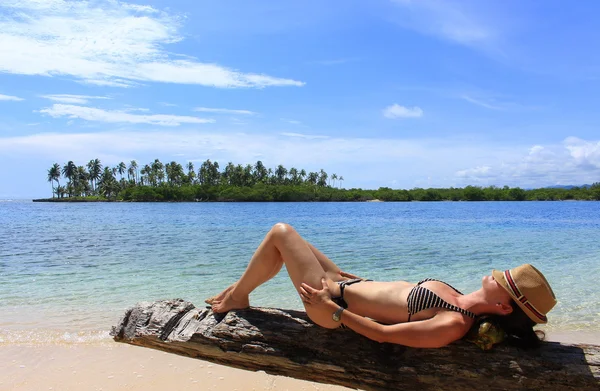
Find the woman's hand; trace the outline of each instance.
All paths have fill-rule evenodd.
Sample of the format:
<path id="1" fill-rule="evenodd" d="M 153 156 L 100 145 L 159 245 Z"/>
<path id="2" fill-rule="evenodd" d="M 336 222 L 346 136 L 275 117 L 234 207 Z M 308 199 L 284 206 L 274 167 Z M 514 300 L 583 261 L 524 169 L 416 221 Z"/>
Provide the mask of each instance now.
<path id="1" fill-rule="evenodd" d="M 330 301 L 332 296 L 327 283 L 327 281 L 324 277 L 322 280 L 322 286 L 323 286 L 321 290 L 316 289 L 305 283 L 302 283 L 300 289 L 300 294 L 302 299 L 305 304 L 318 306 L 326 303 Z"/>

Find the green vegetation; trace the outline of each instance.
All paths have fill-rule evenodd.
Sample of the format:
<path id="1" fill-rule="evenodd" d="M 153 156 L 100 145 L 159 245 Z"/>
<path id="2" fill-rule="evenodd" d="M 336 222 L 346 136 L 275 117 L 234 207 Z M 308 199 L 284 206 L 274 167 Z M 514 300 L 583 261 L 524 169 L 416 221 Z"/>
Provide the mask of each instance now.
<path id="1" fill-rule="evenodd" d="M 128 167 L 123 161 L 114 167 L 103 167 L 99 159 L 89 160 L 85 168 L 70 161 L 62 167 L 56 162 L 48 171 L 47 178 L 52 187 L 52 198 L 47 201 L 247 201 L 255 202 L 266 201 L 367 201 L 371 200 L 394 201 L 513 201 L 536 200 L 600 200 L 600 183 L 595 183 L 591 187 L 559 188 L 545 188 L 526 190 L 520 188 L 468 186 L 464 188 L 439 188 L 400 190 L 383 187 L 377 190 L 349 189 L 341 188 L 344 178 L 335 174 L 329 175 L 322 169 L 318 172 L 308 172 L 294 168 L 287 169 L 280 164 L 275 170 L 265 167 L 260 160 L 254 165 L 235 165 L 230 162 L 221 171 L 218 163 L 205 160 L 196 173 L 192 162 L 188 162 L 185 169 L 177 161 L 164 164 L 157 160 L 140 168 L 136 161 L 131 161 Z M 67 180 L 65 185 L 60 184 L 61 175 Z"/>

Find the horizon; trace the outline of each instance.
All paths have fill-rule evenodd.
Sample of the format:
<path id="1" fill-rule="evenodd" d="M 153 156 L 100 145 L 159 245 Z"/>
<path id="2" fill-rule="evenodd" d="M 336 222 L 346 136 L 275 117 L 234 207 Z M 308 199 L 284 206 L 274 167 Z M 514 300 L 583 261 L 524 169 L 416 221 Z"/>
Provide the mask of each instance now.
<path id="1" fill-rule="evenodd" d="M 172 1 L 120 1 L 12 0 L 0 6 L 0 199 L 23 200 L 48 197 L 47 171 L 53 163 L 85 165 L 93 157 L 110 166 L 136 159 L 141 164 L 155 160 L 185 162 L 214 161 L 246 165 L 260 160 L 268 167 L 284 166 L 344 176 L 344 188 L 393 189 L 506 186 L 526 189 L 559 186 L 578 186 L 600 182 L 600 145 L 596 91 L 600 85 L 600 54 L 593 50 L 600 35 L 594 16 L 600 9 L 600 4 L 590 0 L 578 2 L 576 8 L 560 1 L 527 4 L 516 0 L 504 1 L 373 0 L 368 2 L 335 0 L 325 3 L 314 0 L 280 3 L 232 1 L 227 3 Z"/>

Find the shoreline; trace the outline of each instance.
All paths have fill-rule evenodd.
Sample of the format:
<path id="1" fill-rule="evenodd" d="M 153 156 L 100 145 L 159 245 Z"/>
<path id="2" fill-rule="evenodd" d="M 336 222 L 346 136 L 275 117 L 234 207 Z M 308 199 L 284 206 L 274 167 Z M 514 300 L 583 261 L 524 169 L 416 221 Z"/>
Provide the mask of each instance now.
<path id="1" fill-rule="evenodd" d="M 143 200 L 127 200 L 117 199 L 113 200 L 107 199 L 83 199 L 61 198 L 54 199 L 50 198 L 42 198 L 40 199 L 31 199 L 31 202 L 35 202 L 40 203 L 44 202 L 53 203 L 85 203 L 89 202 L 94 203 L 323 203 L 402 203 L 419 203 L 423 202 L 432 203 L 444 203 L 448 202 L 453 203 L 471 202 L 475 203 L 494 202 L 587 202 L 598 202 L 600 200 L 588 199 L 566 199 L 544 200 L 451 200 L 385 200 L 377 199 L 355 200 L 321 200 L 289 201 L 259 200 L 254 201 L 242 200 L 153 200 L 149 201 Z M 24 199 L 20 201 L 29 201 L 29 199 Z M 4 200 L 8 202 L 13 200 Z"/>
<path id="2" fill-rule="evenodd" d="M 9 326 L 8 328 L 0 329 L 0 348 L 15 346 L 37 347 L 52 346 L 105 346 L 112 345 L 116 343 L 110 335 L 108 330 L 94 330 L 88 329 L 84 331 L 77 331 L 70 329 L 53 329 L 43 330 L 38 327 L 29 329 L 17 329 Z M 544 342 L 557 342 L 567 344 L 583 344 L 600 345 L 600 331 L 591 328 L 578 330 L 568 329 L 552 329 L 548 330 L 540 329 L 535 329 L 544 332 Z"/>

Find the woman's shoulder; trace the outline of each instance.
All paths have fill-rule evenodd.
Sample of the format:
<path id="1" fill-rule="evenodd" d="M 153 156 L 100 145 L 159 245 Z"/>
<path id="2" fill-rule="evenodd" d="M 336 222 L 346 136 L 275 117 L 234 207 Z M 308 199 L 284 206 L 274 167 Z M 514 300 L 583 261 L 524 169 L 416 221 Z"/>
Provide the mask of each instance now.
<path id="1" fill-rule="evenodd" d="M 439 322 L 442 322 L 462 332 L 461 337 L 465 335 L 470 330 L 474 323 L 475 319 L 468 316 L 459 312 L 450 310 L 442 310 L 434 315 L 433 319 L 438 319 Z"/>

